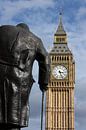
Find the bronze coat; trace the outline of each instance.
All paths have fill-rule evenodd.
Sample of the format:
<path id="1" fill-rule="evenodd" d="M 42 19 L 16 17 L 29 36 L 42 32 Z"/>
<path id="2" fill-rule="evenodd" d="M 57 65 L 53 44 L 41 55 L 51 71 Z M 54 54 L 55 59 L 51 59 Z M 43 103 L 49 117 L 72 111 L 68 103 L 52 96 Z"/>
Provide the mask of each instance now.
<path id="1" fill-rule="evenodd" d="M 45 89 L 48 83 L 49 73 L 49 60 L 48 55 L 44 47 L 43 46 L 42 41 L 29 30 L 24 29 L 19 26 L 14 26 L 6 25 L 0 27 L 0 123 L 4 123 L 20 125 L 18 126 L 23 127 L 28 125 L 29 112 L 29 108 L 28 104 L 29 100 L 29 96 L 32 85 L 34 81 L 33 77 L 32 76 L 32 69 L 35 58 L 38 62 L 39 66 L 39 78 L 38 82 L 40 87 L 44 87 L 44 89 Z"/>

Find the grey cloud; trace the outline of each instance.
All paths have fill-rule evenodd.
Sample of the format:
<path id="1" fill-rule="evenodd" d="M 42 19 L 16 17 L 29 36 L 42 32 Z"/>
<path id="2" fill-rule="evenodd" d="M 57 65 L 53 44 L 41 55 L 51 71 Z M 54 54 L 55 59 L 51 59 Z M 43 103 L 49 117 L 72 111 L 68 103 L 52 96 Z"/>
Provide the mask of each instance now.
<path id="1" fill-rule="evenodd" d="M 38 118 L 34 119 L 30 119 L 29 124 L 30 125 L 26 128 L 22 128 L 22 130 L 36 130 L 34 129 L 40 130 L 41 128 L 40 119 Z M 43 126 L 43 130 L 45 127 L 46 126 Z"/>
<path id="2" fill-rule="evenodd" d="M 41 92 L 38 85 L 36 84 L 34 84 L 33 88 L 30 95 L 30 118 L 36 118 L 40 116 L 41 108 L 41 99 L 40 101 L 41 97 Z"/>
<path id="3" fill-rule="evenodd" d="M 79 81 L 77 81 L 76 88 L 76 92 L 75 90 L 76 93 L 75 94 L 77 95 L 77 99 L 80 101 L 85 101 L 86 99 L 86 77 L 82 77 L 84 78 L 79 79 Z"/>
<path id="4" fill-rule="evenodd" d="M 76 83 L 76 87 L 75 91 L 76 89 L 75 94 L 75 119 L 76 129 L 80 130 L 81 129 L 85 130 L 86 128 L 86 77 L 83 77 L 77 81 Z"/>
<path id="5" fill-rule="evenodd" d="M 38 84 L 34 84 L 30 95 L 30 118 L 33 119 L 40 118 L 41 114 L 41 110 L 42 98 L 42 93 L 40 89 Z M 44 102 L 44 114 L 45 112 L 45 100 Z"/>

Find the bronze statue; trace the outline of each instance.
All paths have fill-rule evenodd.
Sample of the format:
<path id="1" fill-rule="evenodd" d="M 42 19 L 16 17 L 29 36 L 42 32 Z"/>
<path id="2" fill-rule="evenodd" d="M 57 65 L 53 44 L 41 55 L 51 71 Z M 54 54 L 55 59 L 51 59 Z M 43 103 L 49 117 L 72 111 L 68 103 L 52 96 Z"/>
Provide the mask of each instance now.
<path id="1" fill-rule="evenodd" d="M 45 49 L 42 43 L 41 39 L 40 39 L 31 32 L 26 24 L 22 23 L 21 23 L 16 26 L 8 25 L 6 25 L 0 26 L 0 130 L 19 130 L 23 127 L 27 127 L 28 126 L 29 110 L 28 104 L 29 100 L 29 96 L 33 82 L 35 82 L 32 76 L 32 67 L 35 59 L 36 61 L 37 59 L 39 66 L 39 77 L 38 81 L 41 91 L 43 91 L 47 90 L 47 86 L 49 77 L 49 73 L 50 69 L 49 64 L 49 59 L 48 54 Z"/>

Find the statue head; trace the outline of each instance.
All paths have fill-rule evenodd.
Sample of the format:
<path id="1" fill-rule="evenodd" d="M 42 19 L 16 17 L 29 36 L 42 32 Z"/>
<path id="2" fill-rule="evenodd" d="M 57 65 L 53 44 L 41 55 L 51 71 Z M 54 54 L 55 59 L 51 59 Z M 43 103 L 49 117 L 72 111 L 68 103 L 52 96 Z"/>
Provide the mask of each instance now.
<path id="1" fill-rule="evenodd" d="M 16 27 L 20 27 L 24 29 L 29 32 L 29 28 L 27 24 L 23 23 L 20 23 L 16 25 Z"/>

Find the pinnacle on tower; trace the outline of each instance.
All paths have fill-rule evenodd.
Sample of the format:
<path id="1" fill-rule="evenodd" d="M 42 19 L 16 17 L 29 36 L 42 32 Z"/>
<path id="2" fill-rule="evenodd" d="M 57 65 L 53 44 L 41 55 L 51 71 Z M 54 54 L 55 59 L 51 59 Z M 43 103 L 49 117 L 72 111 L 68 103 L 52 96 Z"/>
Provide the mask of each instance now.
<path id="1" fill-rule="evenodd" d="M 54 35 L 54 44 L 63 44 L 61 43 L 67 44 L 67 38 L 66 31 L 64 29 L 62 21 L 62 13 L 60 13 L 59 16 L 59 24 L 55 34 Z"/>
<path id="2" fill-rule="evenodd" d="M 60 13 L 59 16 L 59 24 L 56 32 L 55 35 L 66 35 L 66 33 L 63 26 L 62 19 L 62 13 Z"/>

